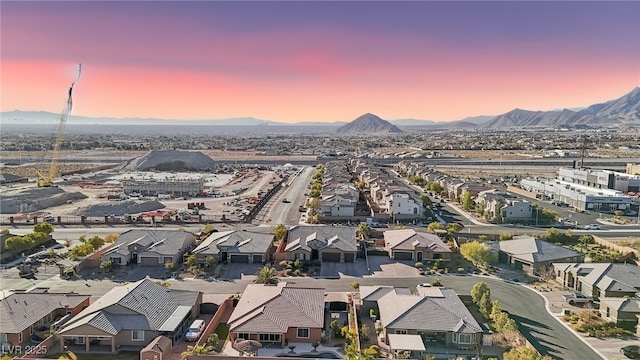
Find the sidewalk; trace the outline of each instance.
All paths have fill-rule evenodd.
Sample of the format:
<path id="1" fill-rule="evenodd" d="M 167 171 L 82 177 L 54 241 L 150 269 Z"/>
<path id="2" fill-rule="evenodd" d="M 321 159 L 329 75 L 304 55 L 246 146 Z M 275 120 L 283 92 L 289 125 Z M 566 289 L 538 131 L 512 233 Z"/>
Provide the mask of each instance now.
<path id="1" fill-rule="evenodd" d="M 570 305 L 562 300 L 562 295 L 572 291 L 561 287 L 563 286 L 555 285 L 522 285 L 535 292 L 544 299 L 547 312 L 552 315 L 555 319 L 593 350 L 597 354 L 603 359 L 612 359 L 621 358 L 619 348 L 629 345 L 638 344 L 640 340 L 637 336 L 630 339 L 604 338 L 585 337 L 573 329 L 570 324 L 566 322 L 562 319 L 563 315 L 563 309 L 568 309 L 574 312 L 579 312 L 588 309 Z"/>

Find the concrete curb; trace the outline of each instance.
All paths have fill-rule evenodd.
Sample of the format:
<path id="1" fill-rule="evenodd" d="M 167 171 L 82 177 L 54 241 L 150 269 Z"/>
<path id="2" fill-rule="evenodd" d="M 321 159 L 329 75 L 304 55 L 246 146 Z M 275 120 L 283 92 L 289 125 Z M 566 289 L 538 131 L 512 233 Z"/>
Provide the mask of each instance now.
<path id="1" fill-rule="evenodd" d="M 549 299 L 540 292 L 536 290 L 525 284 L 520 285 L 527 288 L 535 293 L 539 296 L 542 297 L 545 303 L 545 308 L 548 313 L 558 322 L 572 333 L 578 338 L 592 350 L 602 358 L 600 359 L 608 360 L 608 357 L 603 354 L 583 337 L 578 333 L 568 324 L 564 322 L 564 321 L 551 311 L 550 306 Z"/>

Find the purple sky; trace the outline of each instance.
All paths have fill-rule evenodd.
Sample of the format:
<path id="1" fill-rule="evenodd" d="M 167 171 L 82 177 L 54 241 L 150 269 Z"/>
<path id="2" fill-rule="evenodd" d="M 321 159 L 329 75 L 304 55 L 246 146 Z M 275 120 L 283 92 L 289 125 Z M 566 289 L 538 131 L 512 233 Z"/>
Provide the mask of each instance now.
<path id="1" fill-rule="evenodd" d="M 503 113 L 516 107 L 538 110 L 589 105 L 618 97 L 640 84 L 640 2 L 436 2 L 424 1 L 402 2 L 273 2 L 159 2 L 147 1 L 38 2 L 1 1 L 1 111 L 14 109 L 60 111 L 60 98 L 55 91 L 68 86 L 78 62 L 83 62 L 83 77 L 77 88 L 76 115 L 190 118 L 221 118 L 247 116 L 286 122 L 350 120 L 368 111 L 387 119 L 410 118 L 454 120 L 473 115 Z"/>

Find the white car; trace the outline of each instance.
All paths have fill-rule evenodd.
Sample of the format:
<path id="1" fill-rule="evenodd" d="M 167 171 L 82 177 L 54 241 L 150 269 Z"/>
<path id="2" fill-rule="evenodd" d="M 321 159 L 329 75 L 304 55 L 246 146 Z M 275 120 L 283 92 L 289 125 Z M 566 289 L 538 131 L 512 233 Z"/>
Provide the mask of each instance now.
<path id="1" fill-rule="evenodd" d="M 585 230 L 601 230 L 601 228 L 599 224 L 589 224 L 584 227 Z"/>
<path id="2" fill-rule="evenodd" d="M 433 286 L 429 283 L 421 283 L 423 284 L 419 284 L 418 287 L 431 287 Z"/>

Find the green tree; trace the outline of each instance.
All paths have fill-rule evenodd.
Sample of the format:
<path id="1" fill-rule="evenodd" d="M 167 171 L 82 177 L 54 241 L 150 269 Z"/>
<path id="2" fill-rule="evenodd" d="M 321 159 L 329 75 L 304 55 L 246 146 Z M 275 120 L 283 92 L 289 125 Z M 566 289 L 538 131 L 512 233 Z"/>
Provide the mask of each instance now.
<path id="1" fill-rule="evenodd" d="M 438 194 L 442 192 L 443 190 L 442 184 L 441 186 L 440 183 L 434 181 L 430 181 L 426 186 L 427 190 Z"/>
<path id="2" fill-rule="evenodd" d="M 490 292 L 484 292 L 479 300 L 481 301 L 477 304 L 480 312 L 485 318 L 489 318 L 491 316 L 492 306 L 490 296 Z"/>
<path id="3" fill-rule="evenodd" d="M 307 207 L 313 210 L 314 211 L 319 211 L 320 209 L 320 202 L 318 198 L 313 198 L 307 201 Z"/>
<path id="4" fill-rule="evenodd" d="M 215 350 L 218 346 L 219 342 L 219 336 L 218 334 L 214 332 L 207 338 L 207 345 L 213 347 Z"/>
<path id="5" fill-rule="evenodd" d="M 478 282 L 473 286 L 471 290 L 471 294 L 472 300 L 476 305 L 479 304 L 483 295 L 488 293 L 490 299 L 490 290 L 486 284 L 482 281 Z"/>
<path id="6" fill-rule="evenodd" d="M 409 181 L 414 184 L 419 186 L 423 186 L 425 185 L 425 181 L 422 177 L 415 175 L 409 176 Z"/>
<path id="7" fill-rule="evenodd" d="M 501 306 L 499 300 L 494 300 L 492 303 L 490 317 L 495 323 L 496 320 L 502 312 Z"/>
<path id="8" fill-rule="evenodd" d="M 466 211 L 468 211 L 474 208 L 474 201 L 472 200 L 471 193 L 467 192 L 465 192 L 461 204 L 462 204 L 462 208 Z"/>
<path id="9" fill-rule="evenodd" d="M 13 254 L 16 254 L 31 248 L 32 244 L 32 240 L 21 236 L 12 236 L 7 238 L 5 242 L 5 248 Z"/>
<path id="10" fill-rule="evenodd" d="M 54 229 L 53 225 L 47 222 L 41 222 L 34 225 L 33 231 L 36 232 L 44 233 L 48 235 L 52 233 Z"/>
<path id="11" fill-rule="evenodd" d="M 94 250 L 97 250 L 104 245 L 105 242 L 104 239 L 98 236 L 93 236 L 87 240 L 87 243 L 91 245 Z"/>
<path id="12" fill-rule="evenodd" d="M 433 222 L 432 222 L 427 226 L 427 230 L 431 232 L 435 232 L 437 230 L 444 230 L 444 225 L 441 223 L 437 221 Z"/>
<path id="13" fill-rule="evenodd" d="M 460 224 L 456 223 L 448 223 L 446 226 L 446 228 L 447 234 L 451 235 L 457 233 L 462 230 L 462 226 Z"/>
<path id="14" fill-rule="evenodd" d="M 369 347 L 363 350 L 363 355 L 368 358 L 370 358 L 369 357 L 374 359 L 379 357 L 380 355 L 380 347 L 377 345 L 370 345 Z"/>
<path id="15" fill-rule="evenodd" d="M 320 190 L 314 189 L 313 189 L 308 193 L 310 198 L 319 198 L 320 194 L 321 194 Z"/>
<path id="16" fill-rule="evenodd" d="M 615 210 L 614 212 L 614 216 L 617 218 L 619 218 L 624 215 L 624 212 L 621 210 Z"/>
<path id="17" fill-rule="evenodd" d="M 205 266 L 209 268 L 210 267 L 216 264 L 217 261 L 215 257 L 210 255 L 209 255 L 205 257 Z"/>
<path id="18" fill-rule="evenodd" d="M 187 348 L 187 350 L 181 353 L 182 357 L 184 357 L 192 355 L 206 355 L 210 354 L 214 352 L 214 348 L 211 346 L 204 344 L 202 345 L 197 345 L 193 346 L 189 345 Z"/>
<path id="19" fill-rule="evenodd" d="M 487 244 L 475 241 L 465 243 L 460 246 L 460 253 L 463 257 L 477 266 L 486 266 L 496 262 L 498 257 L 497 253 L 492 251 Z"/>
<path id="20" fill-rule="evenodd" d="M 365 240 L 368 239 L 371 232 L 371 228 L 367 223 L 363 222 L 362 222 L 358 225 L 358 229 L 357 232 L 361 239 Z"/>
<path id="21" fill-rule="evenodd" d="M 360 283 L 358 282 L 352 282 L 351 285 L 352 289 L 357 290 L 359 289 L 360 285 Z"/>
<path id="22" fill-rule="evenodd" d="M 256 278 L 252 281 L 257 284 L 278 284 L 277 272 L 275 268 L 268 266 L 263 266 L 256 272 Z"/>
<path id="23" fill-rule="evenodd" d="M 114 264 L 112 260 L 105 260 L 100 263 L 99 267 L 106 272 L 110 272 L 113 270 Z"/>
<path id="24" fill-rule="evenodd" d="M 165 269 L 169 271 L 173 271 L 175 268 L 175 264 L 172 262 L 168 262 L 164 264 Z"/>
<path id="25" fill-rule="evenodd" d="M 426 194 L 421 194 L 420 197 L 421 202 L 422 200 L 423 206 L 424 208 L 428 208 L 432 205 L 432 201 L 430 197 Z"/>
<path id="26" fill-rule="evenodd" d="M 190 254 L 192 255 L 187 256 L 184 262 L 185 267 L 189 268 L 199 266 L 197 256 L 194 254 Z"/>
<path id="27" fill-rule="evenodd" d="M 27 234 L 23 237 L 25 238 L 32 243 L 32 247 L 36 247 L 41 246 L 48 242 L 49 240 L 49 235 L 39 232 L 34 232 Z"/>
<path id="28" fill-rule="evenodd" d="M 534 349 L 529 347 L 523 346 L 513 348 L 507 352 L 503 354 L 503 360 L 551 360 L 552 358 L 548 356 L 542 356 Z"/>
<path id="29" fill-rule="evenodd" d="M 276 240 L 280 241 L 284 238 L 287 233 L 287 230 L 284 224 L 278 224 L 274 229 L 274 235 L 276 239 Z"/>
<path id="30" fill-rule="evenodd" d="M 214 225 L 212 224 L 207 224 L 202 228 L 202 232 L 206 234 L 210 234 L 217 231 Z"/>
<path id="31" fill-rule="evenodd" d="M 513 233 L 509 233 L 505 232 L 499 235 L 499 241 L 502 241 L 509 240 L 513 239 Z"/>
<path id="32" fill-rule="evenodd" d="M 364 181 L 358 181 L 356 182 L 356 186 L 357 186 L 359 190 L 363 190 L 365 188 L 366 184 Z"/>
<path id="33" fill-rule="evenodd" d="M 105 244 L 106 243 L 112 243 L 116 241 L 118 239 L 119 235 L 120 234 L 109 234 L 104 237 Z"/>

